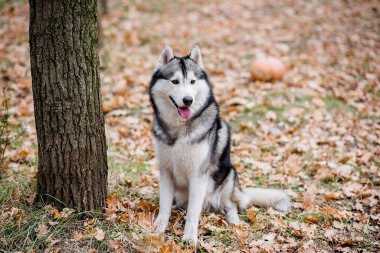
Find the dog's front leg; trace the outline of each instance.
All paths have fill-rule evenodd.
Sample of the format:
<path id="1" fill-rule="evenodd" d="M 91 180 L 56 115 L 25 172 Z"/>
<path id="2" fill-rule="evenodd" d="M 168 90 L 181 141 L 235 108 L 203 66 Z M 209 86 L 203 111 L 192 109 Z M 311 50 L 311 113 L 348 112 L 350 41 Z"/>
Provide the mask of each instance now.
<path id="1" fill-rule="evenodd" d="M 161 168 L 160 173 L 160 181 L 159 186 L 160 192 L 159 209 L 159 213 L 154 223 L 155 229 L 157 232 L 161 233 L 165 232 L 171 213 L 171 209 L 173 201 L 174 195 L 174 184 L 172 176 L 169 172 Z"/>
<path id="2" fill-rule="evenodd" d="M 182 239 L 187 241 L 192 240 L 195 244 L 197 241 L 197 234 L 199 221 L 203 206 L 205 196 L 207 189 L 207 176 L 201 177 L 196 177 L 189 180 L 189 197 L 187 213 L 186 217 L 186 221 L 183 238 Z"/>

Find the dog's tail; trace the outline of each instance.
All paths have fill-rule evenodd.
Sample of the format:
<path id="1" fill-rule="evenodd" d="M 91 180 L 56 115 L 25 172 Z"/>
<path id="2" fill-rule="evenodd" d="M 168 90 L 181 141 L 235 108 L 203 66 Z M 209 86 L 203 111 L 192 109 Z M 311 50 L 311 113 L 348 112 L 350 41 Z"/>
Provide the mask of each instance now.
<path id="1" fill-rule="evenodd" d="M 285 212 L 291 209 L 292 203 L 290 198 L 284 191 L 275 189 L 250 188 L 246 188 L 244 189 L 239 189 L 235 191 L 235 195 L 239 205 L 239 209 L 243 210 L 247 209 L 249 205 L 253 204 L 253 205 L 261 207 L 272 207 L 279 211 Z"/>

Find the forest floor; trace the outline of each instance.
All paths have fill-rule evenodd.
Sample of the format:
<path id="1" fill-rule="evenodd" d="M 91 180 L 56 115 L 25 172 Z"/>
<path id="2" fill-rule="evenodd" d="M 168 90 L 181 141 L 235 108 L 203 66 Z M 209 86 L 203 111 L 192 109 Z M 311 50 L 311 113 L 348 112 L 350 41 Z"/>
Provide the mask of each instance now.
<path id="1" fill-rule="evenodd" d="M 277 187 L 285 189 L 294 201 L 294 208 L 286 214 L 270 209 L 253 207 L 240 214 L 242 224 L 230 228 L 220 214 L 204 213 L 201 219 L 198 252 L 380 252 L 380 83 L 380 6 L 377 0 L 369 1 L 340 0 L 232 1 L 131 1 L 109 0 L 109 13 L 102 16 L 103 46 L 100 51 L 102 88 L 108 145 L 109 177 L 108 206 L 103 220 L 95 216 L 84 221 L 77 218 L 81 215 L 67 208 L 60 212 L 51 206 L 34 207 L 32 203 L 35 195 L 37 164 L 37 149 L 32 97 L 28 40 L 28 3 L 23 1 L 0 1 L 0 86 L 2 139 L 8 138 L 10 144 L 6 147 L 1 143 L 5 159 L 0 169 L 0 252 L 192 252 L 194 246 L 181 242 L 185 211 L 173 211 L 169 228 L 164 235 L 151 233 L 151 223 L 157 213 L 158 197 L 158 176 L 152 144 L 152 110 L 149 103 L 148 88 L 151 74 L 160 52 L 165 44 L 170 44 L 178 55 L 187 54 L 193 43 L 201 46 L 205 67 L 213 84 L 222 116 L 232 124 L 232 160 L 240 174 L 241 186 Z M 273 56 L 283 60 L 288 68 L 285 79 L 273 83 L 250 81 L 250 63 L 259 56 Z"/>

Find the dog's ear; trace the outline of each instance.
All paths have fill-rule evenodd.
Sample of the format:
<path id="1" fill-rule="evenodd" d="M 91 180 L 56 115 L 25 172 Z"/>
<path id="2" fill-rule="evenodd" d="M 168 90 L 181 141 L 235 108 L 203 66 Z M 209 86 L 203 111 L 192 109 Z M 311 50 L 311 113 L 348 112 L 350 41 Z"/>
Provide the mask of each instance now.
<path id="1" fill-rule="evenodd" d="M 198 45 L 194 45 L 191 50 L 189 57 L 201 68 L 203 69 L 203 63 L 201 55 L 200 49 Z"/>
<path id="2" fill-rule="evenodd" d="M 166 45 L 164 49 L 163 49 L 161 53 L 157 64 L 157 68 L 165 66 L 173 57 L 174 59 L 174 53 L 172 48 L 168 45 Z"/>

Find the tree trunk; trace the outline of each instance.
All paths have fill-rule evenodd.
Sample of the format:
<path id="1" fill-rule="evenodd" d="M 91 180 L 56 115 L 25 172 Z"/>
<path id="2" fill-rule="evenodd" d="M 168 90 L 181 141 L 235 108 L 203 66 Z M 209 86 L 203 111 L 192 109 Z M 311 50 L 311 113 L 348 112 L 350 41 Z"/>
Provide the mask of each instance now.
<path id="1" fill-rule="evenodd" d="M 97 18 L 98 35 L 98 41 L 99 47 L 103 47 L 104 46 L 103 43 L 103 33 L 102 20 L 101 18 L 103 10 L 102 9 L 101 5 L 98 4 L 97 13 L 98 13 Z"/>
<path id="2" fill-rule="evenodd" d="M 80 211 L 99 210 L 104 207 L 107 193 L 107 170 L 106 143 L 100 89 L 97 26 L 97 0 L 30 0 L 30 49 L 33 95 L 38 144 L 38 174 L 36 202 L 52 203 L 61 207 L 67 206 L 75 208 Z"/>
<path id="3" fill-rule="evenodd" d="M 108 14 L 108 5 L 107 0 L 100 0 L 101 6 L 101 12 L 102 16 L 104 14 Z"/>

